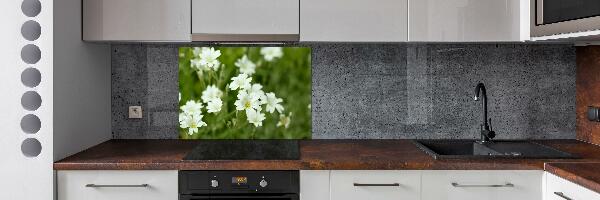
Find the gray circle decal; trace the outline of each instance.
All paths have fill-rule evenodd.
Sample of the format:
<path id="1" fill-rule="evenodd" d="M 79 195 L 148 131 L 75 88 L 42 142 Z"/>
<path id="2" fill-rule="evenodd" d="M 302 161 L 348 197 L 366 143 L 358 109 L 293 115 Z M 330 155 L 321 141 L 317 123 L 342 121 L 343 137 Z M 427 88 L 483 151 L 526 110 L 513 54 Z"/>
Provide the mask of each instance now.
<path id="1" fill-rule="evenodd" d="M 21 29 L 21 33 L 24 38 L 30 41 L 32 41 L 36 40 L 40 37 L 41 33 L 41 27 L 39 23 L 35 21 L 31 20 L 29 20 L 22 25 Z"/>
<path id="2" fill-rule="evenodd" d="M 40 60 L 41 56 L 41 52 L 38 46 L 31 44 L 27 44 L 29 45 L 24 46 L 21 51 L 21 57 L 24 62 L 28 64 L 34 64 L 38 62 Z"/>
<path id="3" fill-rule="evenodd" d="M 41 5 L 40 1 L 36 0 L 24 0 L 21 5 L 21 9 L 23 13 L 24 14 L 29 17 L 34 17 L 38 15 L 41 11 Z"/>
<path id="4" fill-rule="evenodd" d="M 30 134 L 34 134 L 38 132 L 40 130 L 41 126 L 41 122 L 39 118 L 35 115 L 31 114 L 28 114 L 23 117 L 21 121 L 21 127 L 24 132 Z"/>
<path id="5" fill-rule="evenodd" d="M 22 142 L 21 149 L 22 153 L 27 157 L 37 157 L 41 152 L 42 148 L 41 144 L 37 139 L 33 138 L 27 138 Z"/>
<path id="6" fill-rule="evenodd" d="M 24 85 L 31 88 L 35 87 L 39 85 L 41 81 L 41 74 L 39 70 L 35 68 L 28 68 L 24 70 L 21 75 L 21 80 Z"/>

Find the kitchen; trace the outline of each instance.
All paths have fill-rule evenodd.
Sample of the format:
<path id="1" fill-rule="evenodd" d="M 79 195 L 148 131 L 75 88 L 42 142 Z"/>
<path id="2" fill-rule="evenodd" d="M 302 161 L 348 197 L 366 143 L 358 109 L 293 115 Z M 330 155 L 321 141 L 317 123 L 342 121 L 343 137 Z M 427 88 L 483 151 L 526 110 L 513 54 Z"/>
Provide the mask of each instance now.
<path id="1" fill-rule="evenodd" d="M 600 178 L 595 171 L 600 164 L 599 97 L 596 93 L 600 50 L 598 46 L 600 5 L 594 1 L 579 1 L 570 5 L 554 0 L 450 0 L 320 0 L 20 0 L 2 2 L 2 51 L 3 115 L 0 119 L 5 135 L 0 143 L 0 151 L 7 157 L 0 162 L 0 199 L 280 199 L 313 200 L 368 199 L 539 199 L 600 199 Z"/>

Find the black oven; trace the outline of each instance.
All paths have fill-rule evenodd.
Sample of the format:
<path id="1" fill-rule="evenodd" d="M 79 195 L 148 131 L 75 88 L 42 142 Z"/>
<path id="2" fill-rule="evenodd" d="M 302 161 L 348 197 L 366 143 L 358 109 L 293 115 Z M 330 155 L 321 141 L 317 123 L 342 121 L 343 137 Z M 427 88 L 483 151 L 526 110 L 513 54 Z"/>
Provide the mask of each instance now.
<path id="1" fill-rule="evenodd" d="M 209 199 L 224 200 L 241 200 L 245 199 L 260 200 L 299 200 L 299 171 L 179 171 L 179 200 L 205 200 Z"/>

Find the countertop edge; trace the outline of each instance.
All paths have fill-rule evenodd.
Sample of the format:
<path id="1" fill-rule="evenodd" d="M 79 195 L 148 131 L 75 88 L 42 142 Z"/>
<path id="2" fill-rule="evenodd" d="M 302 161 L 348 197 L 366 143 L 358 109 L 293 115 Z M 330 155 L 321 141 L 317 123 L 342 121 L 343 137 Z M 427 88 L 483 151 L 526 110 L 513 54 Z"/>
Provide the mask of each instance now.
<path id="1" fill-rule="evenodd" d="M 545 171 L 552 174 L 571 182 L 586 188 L 595 192 L 600 193 L 600 182 L 588 179 L 578 174 L 570 171 L 554 165 L 557 164 L 564 164 L 566 163 L 556 162 L 551 162 L 549 163 L 545 163 L 544 170 Z M 591 164 L 589 163 L 568 163 L 571 164 L 575 164 L 573 165 L 582 164 Z M 596 164 L 600 167 L 600 163 L 593 163 Z"/>

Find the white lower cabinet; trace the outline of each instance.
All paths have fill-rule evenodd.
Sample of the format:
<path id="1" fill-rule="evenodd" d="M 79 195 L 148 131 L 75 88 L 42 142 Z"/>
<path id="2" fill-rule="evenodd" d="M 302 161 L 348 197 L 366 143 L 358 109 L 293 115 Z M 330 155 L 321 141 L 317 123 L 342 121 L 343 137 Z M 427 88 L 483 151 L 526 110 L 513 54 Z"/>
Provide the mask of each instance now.
<path id="1" fill-rule="evenodd" d="M 354 170 L 350 171 L 340 170 L 335 170 L 331 172 L 330 188 L 331 192 L 330 197 L 331 200 L 419 200 L 421 188 L 420 181 L 421 173 L 418 171 L 405 171 L 393 170 L 387 171 L 379 170 L 375 171 L 369 170 Z"/>
<path id="2" fill-rule="evenodd" d="M 156 171 L 152 170 L 134 171 L 127 171 L 115 170 L 111 171 L 85 170 L 57 171 L 57 190 L 58 200 L 178 200 L 178 175 L 177 171 Z"/>
<path id="3" fill-rule="evenodd" d="M 422 200 L 542 200 L 542 187 L 543 171 L 495 170 L 490 171 L 486 170 L 443 170 L 439 171 L 425 170 L 422 175 Z"/>
<path id="4" fill-rule="evenodd" d="M 301 170 L 300 173 L 300 200 L 329 200 L 330 190 L 330 170 Z"/>
<path id="5" fill-rule="evenodd" d="M 600 194 L 595 192 L 576 184 L 552 174 L 546 172 L 546 188 L 544 192 L 544 200 L 600 200 Z"/>

